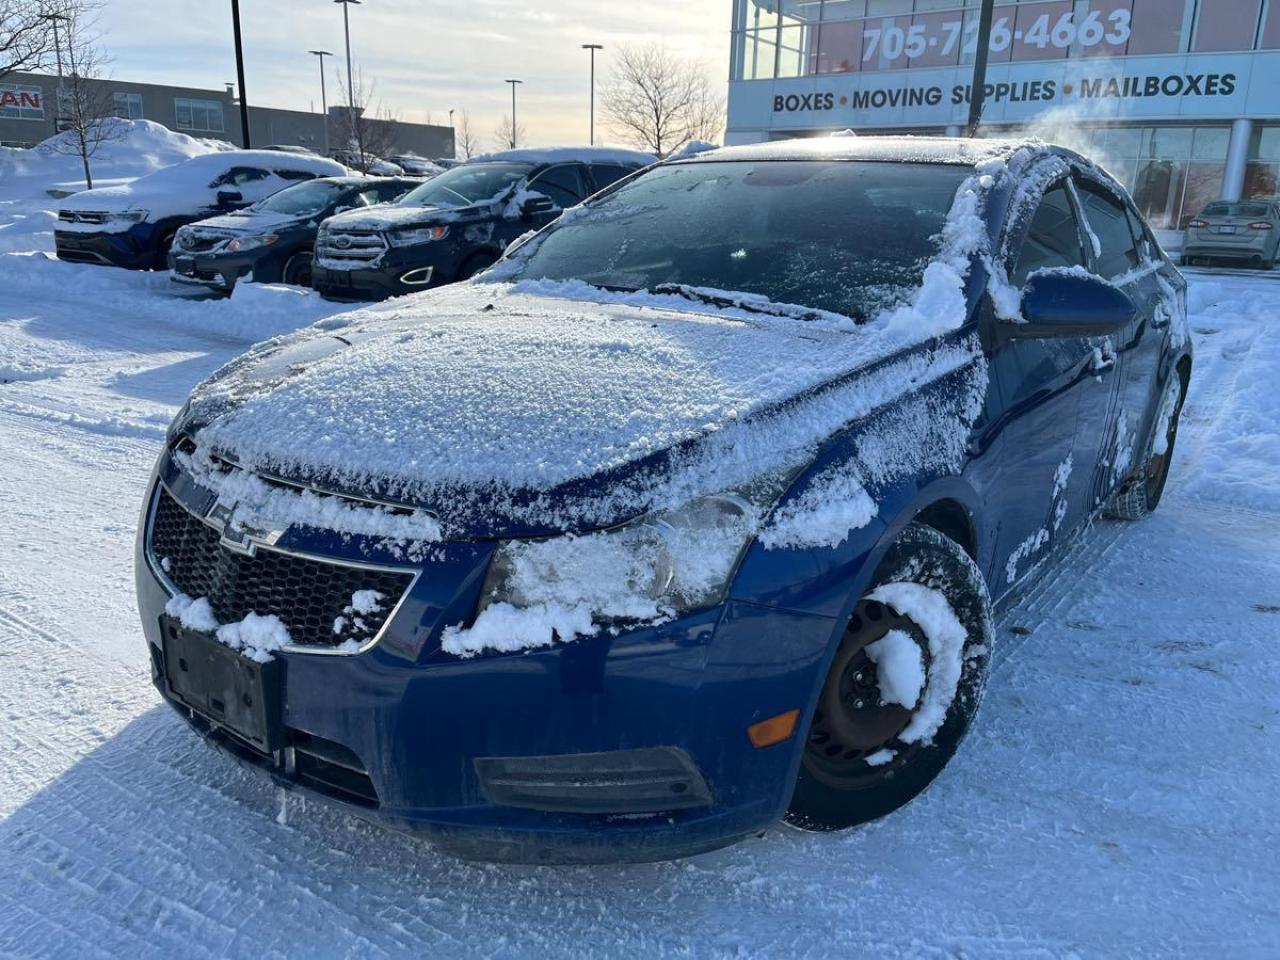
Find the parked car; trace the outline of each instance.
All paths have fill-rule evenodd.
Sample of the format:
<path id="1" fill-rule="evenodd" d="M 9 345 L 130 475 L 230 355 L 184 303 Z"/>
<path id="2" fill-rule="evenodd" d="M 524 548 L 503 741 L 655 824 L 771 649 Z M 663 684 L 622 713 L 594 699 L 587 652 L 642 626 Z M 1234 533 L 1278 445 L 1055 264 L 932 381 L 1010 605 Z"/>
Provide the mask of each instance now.
<path id="1" fill-rule="evenodd" d="M 1034 584 L 1102 509 L 1132 520 L 1160 504 L 1192 364 L 1183 281 L 1118 183 L 1075 153 L 1033 142 L 852 137 L 728 148 L 646 170 L 522 243 L 482 278 L 265 343 L 200 386 L 173 425 L 148 494 L 136 563 L 139 602 L 156 688 L 201 737 L 283 785 L 329 799 L 473 857 L 543 862 L 666 858 L 703 851 L 758 834 L 781 816 L 810 830 L 840 829 L 885 815 L 922 792 L 954 754 L 980 703 L 993 645 L 992 611 Z"/>
<path id="2" fill-rule="evenodd" d="M 269 145 L 258 148 L 266 151 L 283 152 L 305 155 L 317 156 L 316 152 L 310 148 L 300 145 L 294 145 L 276 144 L 274 145 Z"/>
<path id="3" fill-rule="evenodd" d="M 1274 268 L 1280 246 L 1280 203 L 1264 200 L 1251 200 L 1239 202 L 1212 202 L 1190 221 L 1184 234 L 1182 264 L 1188 265 L 1198 261 L 1209 263 L 1218 259 L 1248 262 L 1267 270 Z"/>
<path id="4" fill-rule="evenodd" d="M 494 263 L 508 244 L 527 231 L 540 229 L 585 197 L 654 162 L 653 156 L 629 151 L 584 148 L 541 151 L 510 151 L 458 166 L 430 180 L 392 206 L 375 211 L 355 211 L 325 221 L 317 241 L 313 285 L 327 298 L 353 300 L 377 300 L 469 278 Z"/>
<path id="5" fill-rule="evenodd" d="M 188 223 L 243 208 L 286 187 L 318 177 L 341 175 L 347 171 L 335 162 L 324 158 L 266 151 L 226 151 L 189 159 L 136 179 L 127 184 L 87 190 L 70 195 L 60 203 L 55 232 L 56 253 L 61 260 L 111 265 L 135 269 L 164 269 L 167 265 L 167 254 L 178 229 Z"/>
<path id="6" fill-rule="evenodd" d="M 401 167 L 407 175 L 416 177 L 431 178 L 441 173 L 445 168 L 428 159 L 410 154 L 401 154 L 388 157 L 389 161 Z"/>
<path id="7" fill-rule="evenodd" d="M 172 280 L 230 293 L 239 280 L 249 275 L 256 282 L 282 282 L 310 287 L 313 254 L 318 227 L 323 220 L 337 213 L 392 202 L 419 184 L 418 180 L 399 178 L 330 177 L 311 180 L 291 186 L 245 209 L 183 226 L 177 231 L 168 259 Z"/>
<path id="8" fill-rule="evenodd" d="M 366 152 L 362 155 L 357 149 L 332 151 L 330 156 L 355 172 L 362 172 L 375 176 L 403 176 L 406 171 L 397 164 L 385 159 Z"/>

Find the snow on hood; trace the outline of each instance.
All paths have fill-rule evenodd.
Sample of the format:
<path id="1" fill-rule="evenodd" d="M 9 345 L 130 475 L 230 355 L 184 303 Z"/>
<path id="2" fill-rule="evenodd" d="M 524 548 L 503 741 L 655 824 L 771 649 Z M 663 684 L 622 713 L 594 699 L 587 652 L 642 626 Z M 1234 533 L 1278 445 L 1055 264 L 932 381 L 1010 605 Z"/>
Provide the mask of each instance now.
<path id="1" fill-rule="evenodd" d="M 329 218 L 324 222 L 328 229 L 351 229 L 382 230 L 402 225 L 421 223 L 438 223 L 457 219 L 458 208 L 450 208 L 412 205 L 386 204 L 373 207 L 346 211 Z"/>
<path id="2" fill-rule="evenodd" d="M 191 229 L 198 231 L 204 229 L 220 233 L 243 235 L 252 233 L 254 234 L 281 228 L 297 223 L 301 224 L 316 219 L 311 216 L 300 216 L 269 211 L 243 210 L 238 212 L 216 216 L 192 224 Z"/>

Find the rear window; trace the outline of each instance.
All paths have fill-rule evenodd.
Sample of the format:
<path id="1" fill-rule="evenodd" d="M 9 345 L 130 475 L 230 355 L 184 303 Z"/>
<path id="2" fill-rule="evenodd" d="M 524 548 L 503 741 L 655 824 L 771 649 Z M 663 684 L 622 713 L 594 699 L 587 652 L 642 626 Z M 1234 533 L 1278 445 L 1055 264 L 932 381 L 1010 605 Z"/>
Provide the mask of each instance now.
<path id="1" fill-rule="evenodd" d="M 1267 204 L 1259 203 L 1237 203 L 1219 202 L 1208 205 L 1201 214 L 1202 217 L 1224 217 L 1263 218 L 1270 215 L 1271 209 Z"/>

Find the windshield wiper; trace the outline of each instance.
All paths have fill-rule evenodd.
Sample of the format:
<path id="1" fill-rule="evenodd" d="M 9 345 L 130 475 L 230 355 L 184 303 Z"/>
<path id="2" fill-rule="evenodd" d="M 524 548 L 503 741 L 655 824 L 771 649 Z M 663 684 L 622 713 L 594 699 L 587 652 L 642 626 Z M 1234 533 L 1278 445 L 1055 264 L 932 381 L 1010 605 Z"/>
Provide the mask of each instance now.
<path id="1" fill-rule="evenodd" d="M 651 288 L 651 293 L 674 295 L 691 301 L 714 306 L 724 309 L 736 309 L 759 314 L 809 322 L 841 320 L 851 320 L 856 323 L 863 322 L 859 317 L 846 317 L 842 315 L 793 304 L 776 303 L 761 295 L 736 294 L 675 283 L 662 283 Z"/>

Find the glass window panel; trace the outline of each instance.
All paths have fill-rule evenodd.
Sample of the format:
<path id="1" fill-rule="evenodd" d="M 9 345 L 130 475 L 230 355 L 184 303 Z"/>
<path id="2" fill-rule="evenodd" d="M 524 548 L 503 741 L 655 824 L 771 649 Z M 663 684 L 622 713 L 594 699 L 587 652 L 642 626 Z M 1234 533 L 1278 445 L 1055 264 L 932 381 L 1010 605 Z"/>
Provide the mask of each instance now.
<path id="1" fill-rule="evenodd" d="M 1025 285 L 1030 274 L 1041 269 L 1083 266 L 1085 262 L 1078 222 L 1065 185 L 1057 185 L 1046 192 L 1033 217 L 1018 258 L 1012 281 L 1018 287 Z"/>
<path id="2" fill-rule="evenodd" d="M 909 65 L 914 67 L 952 66 L 958 63 L 962 44 L 963 12 L 958 9 L 949 12 L 916 14 L 912 22 L 912 35 L 908 35 L 908 44 L 924 44 L 924 53 L 909 59 Z"/>
<path id="3" fill-rule="evenodd" d="M 912 13 L 913 8 L 913 0 L 867 0 L 867 15 L 872 16 L 893 16 Z"/>
<path id="4" fill-rule="evenodd" d="M 176 100 L 175 105 L 176 125 L 180 127 L 192 128 L 192 116 L 189 102 L 181 100 Z"/>
<path id="5" fill-rule="evenodd" d="M 1133 0 L 1091 0 L 1089 13 L 1083 10 L 1077 12 L 1073 22 L 1076 29 L 1076 42 L 1072 48 L 1072 56 L 1085 58 L 1121 56 L 1125 54 L 1133 31 Z"/>
<path id="6" fill-rule="evenodd" d="M 1136 240 L 1130 228 L 1127 212 L 1123 204 L 1115 197 L 1089 184 L 1079 184 L 1079 193 L 1086 218 L 1101 249 L 1095 257 L 1094 269 L 1097 274 L 1106 278 L 1117 277 L 1136 267 L 1140 261 Z"/>
<path id="7" fill-rule="evenodd" d="M 1131 34 L 1127 48 L 1128 55 L 1153 55 L 1180 52 L 1183 48 L 1182 35 L 1188 0 L 1133 0 Z"/>
<path id="8" fill-rule="evenodd" d="M 1261 0 L 1199 0 L 1197 19 L 1192 48 L 1194 52 L 1241 51 L 1253 49 L 1260 8 Z"/>
<path id="9" fill-rule="evenodd" d="M 1143 155 L 1148 157 L 1184 159 L 1190 156 L 1194 132 L 1192 128 L 1174 127 L 1158 127 L 1143 131 L 1150 134 L 1147 138 Z"/>
<path id="10" fill-rule="evenodd" d="M 866 0 L 826 0 L 822 7 L 821 16 L 824 21 L 837 21 L 863 17 L 866 13 Z"/>
<path id="11" fill-rule="evenodd" d="M 1012 48 L 1012 60 L 1017 61 L 1029 61 L 1066 58 L 1069 47 L 1057 45 L 1054 41 L 1054 28 L 1064 16 L 1070 16 L 1074 10 L 1074 3 L 1070 0 L 1058 0 L 1058 2 L 1022 4 L 1018 9 L 1014 28 L 1016 32 Z"/>
<path id="12" fill-rule="evenodd" d="M 808 37 L 809 27 L 792 24 L 783 27 L 781 31 L 781 47 L 778 62 L 778 77 L 797 77 L 805 74 L 805 66 L 807 61 Z"/>
<path id="13" fill-rule="evenodd" d="M 1227 128 L 1214 128 L 1206 127 L 1196 129 L 1194 133 L 1193 152 L 1193 158 L 1201 160 L 1225 160 L 1228 152 L 1231 131 Z"/>
<path id="14" fill-rule="evenodd" d="M 1280 195 L 1280 163 L 1251 162 L 1247 165 L 1244 192 L 1244 196 L 1248 198 L 1259 197 L 1270 197 Z"/>
<path id="15" fill-rule="evenodd" d="M 1265 13 L 1259 43 L 1259 47 L 1263 49 L 1280 49 L 1280 3 L 1275 0 L 1270 0 Z"/>
<path id="16" fill-rule="evenodd" d="M 1250 159 L 1280 161 L 1280 127 L 1273 126 L 1267 127 L 1255 128 L 1250 153 Z"/>
<path id="17" fill-rule="evenodd" d="M 861 69 L 861 52 L 863 40 L 864 21 L 822 23 L 818 46 L 816 73 L 839 73 L 856 72 Z"/>
<path id="18" fill-rule="evenodd" d="M 1143 128 L 1111 128 L 1104 131 L 1105 136 L 1101 148 L 1106 154 L 1117 157 L 1138 157 L 1141 152 L 1143 141 Z"/>
<path id="19" fill-rule="evenodd" d="M 1140 162 L 1133 192 L 1133 198 L 1144 218 L 1154 229 L 1175 229 L 1186 177 L 1186 163 L 1167 159 L 1148 159 Z"/>
<path id="20" fill-rule="evenodd" d="M 1225 174 L 1225 164 L 1194 162 L 1188 167 L 1187 182 L 1182 208 L 1178 217 L 1178 229 L 1185 229 L 1188 221 L 1198 214 L 1204 207 L 1220 198 Z"/>

